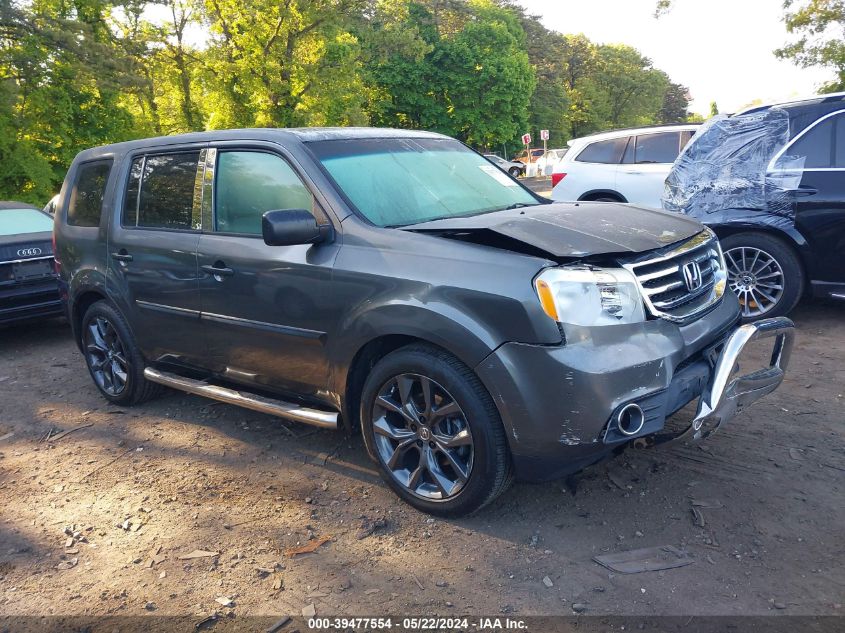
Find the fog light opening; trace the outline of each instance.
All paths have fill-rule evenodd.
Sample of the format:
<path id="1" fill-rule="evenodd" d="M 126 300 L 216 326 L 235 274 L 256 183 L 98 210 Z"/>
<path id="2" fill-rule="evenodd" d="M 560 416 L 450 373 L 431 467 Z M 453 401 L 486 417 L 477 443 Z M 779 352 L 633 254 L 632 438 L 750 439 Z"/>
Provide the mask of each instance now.
<path id="1" fill-rule="evenodd" d="M 630 436 L 637 434 L 642 429 L 645 419 L 644 414 L 639 405 L 631 403 L 627 405 L 620 410 L 616 417 L 616 421 L 618 429 L 623 435 Z"/>

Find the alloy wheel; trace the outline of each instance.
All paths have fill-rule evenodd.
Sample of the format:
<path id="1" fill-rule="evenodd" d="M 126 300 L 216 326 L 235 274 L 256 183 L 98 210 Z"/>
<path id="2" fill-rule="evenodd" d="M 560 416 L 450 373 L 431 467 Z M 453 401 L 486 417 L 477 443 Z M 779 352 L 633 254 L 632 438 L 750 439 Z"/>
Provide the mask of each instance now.
<path id="1" fill-rule="evenodd" d="M 126 387 L 128 378 L 129 366 L 124 348 L 119 336 L 113 325 L 104 317 L 97 315 L 88 325 L 84 333 L 85 355 L 92 374 L 96 382 L 102 391 L 111 396 L 117 396 L 123 392 Z"/>
<path id="2" fill-rule="evenodd" d="M 770 311 L 778 304 L 784 292 L 784 273 L 779 263 L 772 255 L 761 249 L 753 247 L 736 247 L 726 251 L 725 254 L 728 271 L 728 283 L 739 299 L 744 317 L 757 317 Z"/>
<path id="3" fill-rule="evenodd" d="M 429 501 L 444 501 L 455 497 L 464 488 L 472 472 L 474 453 L 473 436 L 465 414 L 456 400 L 445 388 L 430 378 L 417 374 L 400 374 L 388 380 L 379 390 L 372 408 L 372 423 L 377 453 L 382 463 L 393 479 L 413 494 Z"/>

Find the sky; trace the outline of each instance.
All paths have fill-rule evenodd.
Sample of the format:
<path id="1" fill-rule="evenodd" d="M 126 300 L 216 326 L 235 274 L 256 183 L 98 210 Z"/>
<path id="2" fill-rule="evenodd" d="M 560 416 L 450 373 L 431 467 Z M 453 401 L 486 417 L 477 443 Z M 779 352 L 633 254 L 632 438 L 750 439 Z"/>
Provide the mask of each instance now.
<path id="1" fill-rule="evenodd" d="M 519 0 L 529 13 L 540 16 L 545 27 L 564 33 L 582 33 L 597 43 L 623 43 L 634 47 L 651 59 L 656 67 L 668 73 L 672 80 L 688 87 L 692 96 L 691 111 L 707 115 L 714 100 L 722 113 L 734 112 L 758 98 L 767 103 L 816 94 L 818 86 L 834 78 L 832 71 L 823 69 L 803 69 L 775 57 L 773 51 L 790 40 L 783 23 L 783 0 L 675 0 L 672 10 L 658 19 L 653 18 L 656 0 Z"/>

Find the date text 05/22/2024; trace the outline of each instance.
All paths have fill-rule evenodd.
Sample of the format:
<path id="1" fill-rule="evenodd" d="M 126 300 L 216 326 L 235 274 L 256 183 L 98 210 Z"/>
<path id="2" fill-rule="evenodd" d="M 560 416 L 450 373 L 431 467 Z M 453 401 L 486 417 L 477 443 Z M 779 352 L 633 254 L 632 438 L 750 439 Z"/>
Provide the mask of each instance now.
<path id="1" fill-rule="evenodd" d="M 373 630 L 390 630 L 395 629 L 408 632 L 419 631 L 427 631 L 441 633 L 472 629 L 476 631 L 527 630 L 527 625 L 524 620 L 513 618 L 485 617 L 469 619 L 468 618 L 416 617 L 405 617 L 400 620 L 389 618 L 309 618 L 307 622 L 308 628 L 313 631 L 322 630 L 344 630 L 363 627 Z"/>

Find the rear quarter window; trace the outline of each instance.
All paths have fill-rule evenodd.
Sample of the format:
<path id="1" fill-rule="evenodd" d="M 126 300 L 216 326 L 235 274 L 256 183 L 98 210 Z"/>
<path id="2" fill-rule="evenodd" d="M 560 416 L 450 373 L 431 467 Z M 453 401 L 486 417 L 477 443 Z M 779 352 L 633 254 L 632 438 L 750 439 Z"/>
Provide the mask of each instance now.
<path id="1" fill-rule="evenodd" d="M 628 141 L 628 137 L 621 137 L 621 138 L 598 141 L 589 145 L 577 156 L 576 161 L 581 162 L 609 164 L 614 164 L 619 163 Z"/>
<path id="2" fill-rule="evenodd" d="M 67 223 L 72 226 L 87 227 L 99 227 L 101 219 L 106 188 L 113 161 L 108 160 L 84 163 L 78 167 L 70 198 L 67 215 Z"/>

